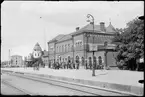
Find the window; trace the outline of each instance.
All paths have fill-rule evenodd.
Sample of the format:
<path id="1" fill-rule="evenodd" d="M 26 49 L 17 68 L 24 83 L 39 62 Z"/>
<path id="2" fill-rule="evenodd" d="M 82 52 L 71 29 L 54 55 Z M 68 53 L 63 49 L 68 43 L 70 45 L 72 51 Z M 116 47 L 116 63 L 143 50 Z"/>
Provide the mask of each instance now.
<path id="1" fill-rule="evenodd" d="M 68 44 L 68 51 L 70 51 L 70 44 Z"/>
<path id="2" fill-rule="evenodd" d="M 69 55 L 68 57 L 68 61 L 69 63 L 71 59 Z"/>
<path id="3" fill-rule="evenodd" d="M 102 65 L 102 57 L 100 56 L 99 55 L 98 60 L 99 65 Z"/>
<path id="4" fill-rule="evenodd" d="M 59 45 L 59 52 L 61 52 L 61 47 Z"/>
<path id="5" fill-rule="evenodd" d="M 58 45 L 56 51 L 57 53 L 58 51 Z"/>
<path id="6" fill-rule="evenodd" d="M 65 45 L 65 52 L 67 52 L 67 45 Z"/>
<path id="7" fill-rule="evenodd" d="M 79 56 L 76 56 L 76 63 L 79 63 Z"/>
<path id="8" fill-rule="evenodd" d="M 80 42 L 80 47 L 82 43 L 83 42 Z"/>
<path id="9" fill-rule="evenodd" d="M 64 52 L 64 47 L 62 45 L 62 52 Z"/>

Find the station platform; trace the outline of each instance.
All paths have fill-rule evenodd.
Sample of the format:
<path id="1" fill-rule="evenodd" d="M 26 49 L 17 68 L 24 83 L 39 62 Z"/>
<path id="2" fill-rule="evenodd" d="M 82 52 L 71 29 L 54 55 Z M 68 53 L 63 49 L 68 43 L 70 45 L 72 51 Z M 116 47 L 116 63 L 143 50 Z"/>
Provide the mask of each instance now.
<path id="1" fill-rule="evenodd" d="M 92 70 L 78 69 L 80 70 L 72 69 L 58 69 L 42 68 L 41 67 L 39 71 L 35 70 L 34 72 L 33 68 L 1 68 L 1 70 L 8 70 L 16 72 L 20 72 L 34 74 L 41 74 L 46 75 L 52 78 L 61 80 L 73 82 L 95 86 L 103 88 L 111 89 L 121 91 L 132 93 L 140 96 L 144 95 L 144 84 L 139 83 L 138 81 L 140 80 L 144 80 L 144 72 L 133 71 L 123 70 L 95 70 L 95 76 L 92 76 Z"/>

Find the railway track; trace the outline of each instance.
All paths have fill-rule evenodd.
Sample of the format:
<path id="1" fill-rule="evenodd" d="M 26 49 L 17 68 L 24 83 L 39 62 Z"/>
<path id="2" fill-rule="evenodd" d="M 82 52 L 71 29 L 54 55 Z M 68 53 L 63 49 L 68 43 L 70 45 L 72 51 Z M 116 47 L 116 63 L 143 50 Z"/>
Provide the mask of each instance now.
<path id="1" fill-rule="evenodd" d="M 14 85 L 7 81 L 6 80 L 1 80 L 1 83 L 4 84 L 6 86 L 12 89 L 11 93 L 13 91 L 13 92 L 16 92 L 14 93 L 15 95 L 37 95 L 33 93 L 28 92 L 28 91 Z M 13 94 L 13 93 L 12 93 Z"/>
<path id="2" fill-rule="evenodd" d="M 119 91 L 114 91 L 106 89 L 99 88 L 91 86 L 81 84 L 69 82 L 58 80 L 53 79 L 44 77 L 42 76 L 34 75 L 32 76 L 27 74 L 21 73 L 15 72 L 17 73 L 13 72 L 14 73 L 10 72 L 11 73 L 7 72 L 7 74 L 14 76 L 15 76 L 31 80 L 40 82 L 45 83 L 52 85 L 53 85 L 66 88 L 82 92 L 87 93 L 91 95 L 102 96 L 135 96 L 137 95 L 127 93 L 117 92 Z"/>

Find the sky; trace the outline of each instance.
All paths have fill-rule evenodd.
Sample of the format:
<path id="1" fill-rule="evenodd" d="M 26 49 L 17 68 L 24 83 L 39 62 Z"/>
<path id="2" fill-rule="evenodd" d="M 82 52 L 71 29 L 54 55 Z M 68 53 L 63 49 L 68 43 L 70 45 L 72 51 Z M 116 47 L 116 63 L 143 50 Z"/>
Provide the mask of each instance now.
<path id="1" fill-rule="evenodd" d="M 95 20 L 95 24 L 99 24 L 101 22 L 105 22 L 105 26 L 108 26 L 110 21 L 112 25 L 116 28 L 122 28 L 126 27 L 126 23 L 139 16 L 145 15 L 144 14 L 144 2 L 142 1 L 122 1 L 118 2 L 110 1 L 72 1 L 74 2 L 66 1 L 52 1 L 54 2 L 48 1 L 3 1 L 1 4 L 1 38 L 2 42 L 1 47 L 1 60 L 3 61 L 8 60 L 9 52 L 9 48 L 10 50 L 10 55 L 15 55 L 28 56 L 29 53 L 32 53 L 34 47 L 37 42 L 39 43 L 43 51 L 44 49 L 48 50 L 47 43 L 47 42 L 56 36 L 60 34 L 68 34 L 72 32 L 74 32 L 76 27 L 80 27 L 80 28 L 88 24 L 88 22 L 86 22 L 87 18 L 87 14 L 91 14 L 94 16 Z"/>

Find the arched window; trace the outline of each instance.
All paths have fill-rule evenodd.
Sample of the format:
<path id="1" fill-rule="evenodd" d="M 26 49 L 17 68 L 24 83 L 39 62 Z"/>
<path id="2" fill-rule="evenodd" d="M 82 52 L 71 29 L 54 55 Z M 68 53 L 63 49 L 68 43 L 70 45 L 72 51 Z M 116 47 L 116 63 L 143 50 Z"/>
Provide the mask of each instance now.
<path id="1" fill-rule="evenodd" d="M 80 46 L 82 46 L 82 40 L 80 43 Z"/>
<path id="2" fill-rule="evenodd" d="M 100 56 L 99 55 L 98 60 L 99 65 L 102 65 L 102 57 Z"/>
<path id="3" fill-rule="evenodd" d="M 65 45 L 65 52 L 67 52 L 67 45 Z"/>
<path id="4" fill-rule="evenodd" d="M 68 44 L 68 51 L 70 51 L 70 44 Z"/>
<path id="5" fill-rule="evenodd" d="M 71 60 L 70 56 L 68 56 L 68 62 L 72 61 Z"/>
<path id="6" fill-rule="evenodd" d="M 79 56 L 76 56 L 76 63 L 79 63 Z"/>
<path id="7" fill-rule="evenodd" d="M 62 52 L 64 52 L 64 46 L 62 44 Z"/>
<path id="8" fill-rule="evenodd" d="M 61 47 L 59 45 L 59 52 L 61 52 Z"/>
<path id="9" fill-rule="evenodd" d="M 94 61 L 95 67 L 96 69 L 97 61 L 95 56 L 94 55 Z"/>

